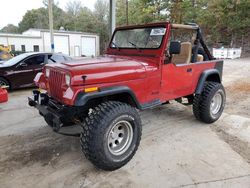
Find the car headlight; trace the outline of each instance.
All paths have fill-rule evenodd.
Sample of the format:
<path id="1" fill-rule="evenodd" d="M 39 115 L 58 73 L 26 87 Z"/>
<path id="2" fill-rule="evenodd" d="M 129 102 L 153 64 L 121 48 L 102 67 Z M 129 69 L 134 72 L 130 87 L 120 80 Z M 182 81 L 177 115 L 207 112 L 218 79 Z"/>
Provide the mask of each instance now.
<path id="1" fill-rule="evenodd" d="M 48 78 L 50 74 L 50 69 L 46 68 L 45 71 L 45 76 Z"/>
<path id="2" fill-rule="evenodd" d="M 70 86 L 70 82 L 71 80 L 70 76 L 66 74 L 65 77 L 65 82 L 67 86 Z"/>

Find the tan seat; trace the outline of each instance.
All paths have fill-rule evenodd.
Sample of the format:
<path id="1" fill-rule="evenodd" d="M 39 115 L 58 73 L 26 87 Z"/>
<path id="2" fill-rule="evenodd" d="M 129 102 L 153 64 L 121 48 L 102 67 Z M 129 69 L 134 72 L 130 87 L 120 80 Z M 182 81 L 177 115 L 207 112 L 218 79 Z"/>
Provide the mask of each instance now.
<path id="1" fill-rule="evenodd" d="M 203 55 L 198 54 L 197 57 L 197 62 L 202 62 L 204 59 Z"/>
<path id="2" fill-rule="evenodd" d="M 180 54 L 174 54 L 172 58 L 172 62 L 175 64 L 187 64 L 191 62 L 192 44 L 189 42 L 183 42 L 182 41 L 181 46 Z"/>

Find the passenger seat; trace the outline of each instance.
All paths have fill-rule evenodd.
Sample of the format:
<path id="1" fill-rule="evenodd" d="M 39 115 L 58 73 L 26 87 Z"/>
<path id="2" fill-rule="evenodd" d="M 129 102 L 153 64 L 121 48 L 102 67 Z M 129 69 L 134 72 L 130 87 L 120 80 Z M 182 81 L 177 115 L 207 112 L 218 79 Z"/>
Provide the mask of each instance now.
<path id="1" fill-rule="evenodd" d="M 199 54 L 197 56 L 197 62 L 202 62 L 204 59 L 203 55 Z"/>
<path id="2" fill-rule="evenodd" d="M 172 58 L 172 62 L 175 64 L 187 64 L 191 62 L 192 46 L 193 45 L 189 42 L 183 42 L 182 41 L 181 46 L 180 54 L 174 54 Z"/>

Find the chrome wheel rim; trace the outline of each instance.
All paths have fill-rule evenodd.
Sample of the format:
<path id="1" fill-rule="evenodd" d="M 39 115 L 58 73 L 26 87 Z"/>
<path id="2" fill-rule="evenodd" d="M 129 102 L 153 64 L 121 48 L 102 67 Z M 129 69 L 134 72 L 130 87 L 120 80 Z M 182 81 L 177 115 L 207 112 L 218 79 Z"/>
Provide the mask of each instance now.
<path id="1" fill-rule="evenodd" d="M 0 81 L 0 87 L 3 86 L 8 86 L 8 85 L 5 81 L 1 80 Z"/>
<path id="2" fill-rule="evenodd" d="M 108 148 L 111 154 L 112 153 L 114 155 L 120 155 L 127 151 L 127 150 L 131 144 L 133 137 L 133 129 L 131 123 L 125 120 L 124 120 L 117 122 L 110 130 L 108 136 Z"/>
<path id="3" fill-rule="evenodd" d="M 211 101 L 210 107 L 210 111 L 212 115 L 216 115 L 220 110 L 222 105 L 222 99 L 223 101 L 222 96 L 220 93 L 221 92 L 217 92 L 214 96 Z"/>

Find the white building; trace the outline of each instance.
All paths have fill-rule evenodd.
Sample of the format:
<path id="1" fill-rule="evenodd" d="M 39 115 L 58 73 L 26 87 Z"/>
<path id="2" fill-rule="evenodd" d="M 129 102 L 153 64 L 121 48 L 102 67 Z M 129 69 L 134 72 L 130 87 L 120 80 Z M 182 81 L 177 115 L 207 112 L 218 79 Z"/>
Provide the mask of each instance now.
<path id="1" fill-rule="evenodd" d="M 72 56 L 98 56 L 100 52 L 99 47 L 99 36 L 95 34 L 79 32 L 59 30 L 54 30 L 54 44 L 55 52 L 60 52 Z M 43 29 L 30 29 L 20 34 L 0 33 L 0 45 L 11 46 L 12 50 L 19 51 L 23 51 L 27 52 L 38 51 L 50 52 L 50 35 L 49 30 Z"/>

